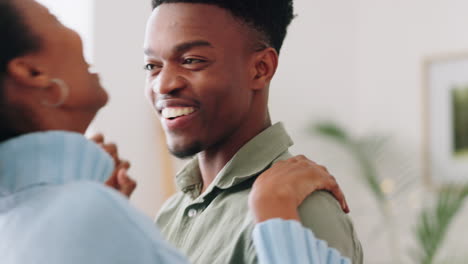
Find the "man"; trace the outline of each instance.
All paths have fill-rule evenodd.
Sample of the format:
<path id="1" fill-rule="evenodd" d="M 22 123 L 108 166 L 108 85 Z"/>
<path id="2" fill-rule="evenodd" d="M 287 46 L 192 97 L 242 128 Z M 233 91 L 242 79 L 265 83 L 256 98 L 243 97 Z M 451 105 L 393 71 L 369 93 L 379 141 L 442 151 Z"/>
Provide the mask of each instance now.
<path id="1" fill-rule="evenodd" d="M 248 210 L 248 196 L 255 178 L 277 161 L 291 157 L 288 148 L 293 144 L 280 122 L 272 126 L 268 111 L 268 92 L 270 83 L 278 66 L 278 56 L 289 25 L 293 17 L 292 0 L 153 0 L 153 12 L 148 22 L 145 43 L 145 55 L 147 75 L 147 95 L 161 119 L 170 151 L 179 158 L 197 156 L 175 177 L 180 191 L 165 203 L 157 218 L 157 223 L 168 240 L 185 253 L 193 263 L 256 263 L 257 259 L 251 238 L 254 223 L 252 214 Z M 326 241 L 354 263 L 362 263 L 362 251 L 351 222 L 330 194 L 323 192 L 317 192 L 306 199 L 300 207 L 299 212 L 303 225 L 313 230 L 317 237 Z"/>

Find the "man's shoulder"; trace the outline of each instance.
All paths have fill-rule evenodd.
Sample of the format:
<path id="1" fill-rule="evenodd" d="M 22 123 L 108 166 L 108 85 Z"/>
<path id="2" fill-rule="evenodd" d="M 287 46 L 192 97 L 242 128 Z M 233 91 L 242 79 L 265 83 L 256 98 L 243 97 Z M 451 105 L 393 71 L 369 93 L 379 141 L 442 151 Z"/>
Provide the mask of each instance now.
<path id="1" fill-rule="evenodd" d="M 306 211 L 310 213 L 316 213 L 320 212 L 322 215 L 326 214 L 330 214 L 336 216 L 347 216 L 343 212 L 338 202 L 329 192 L 325 191 L 316 191 L 307 197 L 304 201 L 299 208 L 299 211 Z"/>
<path id="2" fill-rule="evenodd" d="M 362 248 L 355 232 L 353 224 L 350 218 L 342 210 L 339 204 L 330 193 L 323 191 L 317 191 L 306 198 L 299 208 L 300 219 L 304 226 L 312 230 L 316 236 L 320 239 L 327 241 L 330 246 L 337 249 L 345 256 L 350 258 L 356 264 L 362 263 Z"/>
<path id="3" fill-rule="evenodd" d="M 275 159 L 272 162 L 272 164 L 277 163 L 275 162 L 286 160 L 293 157 L 293 154 L 288 150 L 285 151 Z"/>

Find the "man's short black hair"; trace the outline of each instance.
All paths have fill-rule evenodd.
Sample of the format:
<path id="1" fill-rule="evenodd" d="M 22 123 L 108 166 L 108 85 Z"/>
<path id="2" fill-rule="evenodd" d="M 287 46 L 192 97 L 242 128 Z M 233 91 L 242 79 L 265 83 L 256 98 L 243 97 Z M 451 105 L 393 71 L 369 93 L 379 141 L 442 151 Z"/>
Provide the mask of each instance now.
<path id="1" fill-rule="evenodd" d="M 286 35 L 288 27 L 294 17 L 293 12 L 293 5 L 292 0 L 152 0 L 153 9 L 164 3 L 197 3 L 214 5 L 229 11 L 235 18 L 239 19 L 254 29 L 261 34 L 260 38 L 268 45 L 276 49 L 278 53 L 279 53 Z"/>

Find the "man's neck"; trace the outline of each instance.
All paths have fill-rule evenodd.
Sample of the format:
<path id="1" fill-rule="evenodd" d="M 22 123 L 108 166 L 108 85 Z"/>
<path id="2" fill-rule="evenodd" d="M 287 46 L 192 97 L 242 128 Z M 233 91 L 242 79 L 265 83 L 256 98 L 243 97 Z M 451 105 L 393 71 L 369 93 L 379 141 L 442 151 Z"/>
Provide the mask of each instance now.
<path id="1" fill-rule="evenodd" d="M 267 128 L 271 126 L 271 122 L 269 116 L 262 122 L 257 122 L 256 126 L 248 123 L 244 125 L 221 143 L 198 154 L 199 166 L 203 182 L 202 192 L 204 192 L 214 180 L 218 174 L 239 150 L 248 142 Z"/>

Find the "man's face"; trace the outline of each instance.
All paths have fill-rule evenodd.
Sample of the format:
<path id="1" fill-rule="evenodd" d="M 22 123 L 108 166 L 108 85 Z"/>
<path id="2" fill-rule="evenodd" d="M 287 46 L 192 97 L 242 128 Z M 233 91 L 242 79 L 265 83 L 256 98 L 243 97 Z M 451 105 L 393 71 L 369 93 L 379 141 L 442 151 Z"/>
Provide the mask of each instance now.
<path id="1" fill-rule="evenodd" d="M 168 146 L 172 153 L 180 157 L 190 156 L 221 143 L 234 134 L 248 116 L 253 92 L 249 85 L 249 61 L 252 53 L 247 47 L 247 30 L 225 10 L 212 5 L 200 4 L 175 3 L 163 4 L 154 10 L 148 22 L 145 41 L 145 66 L 148 71 L 146 94 L 157 111 L 166 134 Z"/>

